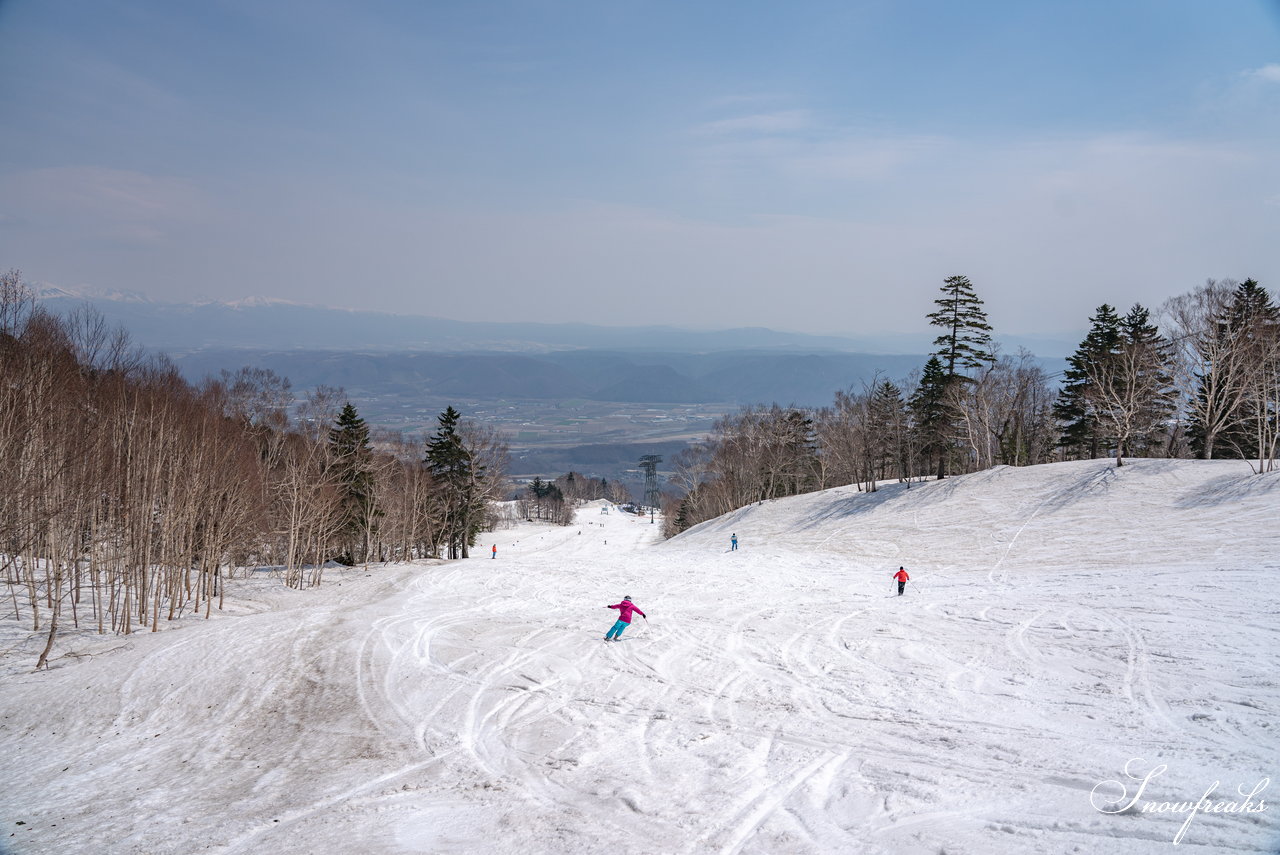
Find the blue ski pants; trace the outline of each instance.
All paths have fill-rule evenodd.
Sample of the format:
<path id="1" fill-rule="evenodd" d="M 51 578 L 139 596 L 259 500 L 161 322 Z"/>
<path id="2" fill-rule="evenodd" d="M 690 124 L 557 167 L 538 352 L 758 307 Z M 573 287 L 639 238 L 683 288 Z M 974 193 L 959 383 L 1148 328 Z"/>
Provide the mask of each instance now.
<path id="1" fill-rule="evenodd" d="M 622 633 L 630 624 L 618 619 L 605 636 L 606 640 L 620 637 Z"/>

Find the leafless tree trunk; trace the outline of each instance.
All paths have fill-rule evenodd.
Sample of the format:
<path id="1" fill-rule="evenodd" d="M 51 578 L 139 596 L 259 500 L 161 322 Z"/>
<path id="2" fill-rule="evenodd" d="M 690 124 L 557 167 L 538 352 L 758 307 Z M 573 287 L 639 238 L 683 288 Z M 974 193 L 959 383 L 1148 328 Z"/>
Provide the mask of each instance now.
<path id="1" fill-rule="evenodd" d="M 1175 356 L 1174 378 L 1185 408 L 1203 432 L 1203 457 L 1211 458 L 1219 436 L 1230 427 L 1244 408 L 1249 386 L 1247 380 L 1252 368 L 1240 334 L 1224 328 L 1221 320 L 1227 313 L 1236 283 L 1231 280 L 1209 280 L 1203 287 L 1167 301 L 1162 310 L 1170 329 L 1170 339 Z"/>

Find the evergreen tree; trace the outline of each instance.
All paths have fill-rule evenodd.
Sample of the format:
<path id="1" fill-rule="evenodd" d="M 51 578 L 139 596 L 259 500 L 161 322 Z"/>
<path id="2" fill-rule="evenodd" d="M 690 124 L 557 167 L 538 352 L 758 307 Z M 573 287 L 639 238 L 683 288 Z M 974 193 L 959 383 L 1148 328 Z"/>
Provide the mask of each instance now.
<path id="1" fill-rule="evenodd" d="M 885 380 L 873 387 L 868 408 L 868 432 L 872 446 L 873 474 L 876 479 L 888 478 L 892 472 L 901 481 L 907 477 L 907 445 L 906 438 L 907 412 L 901 389 L 891 381 Z"/>
<path id="2" fill-rule="evenodd" d="M 1131 432 L 1127 443 L 1129 455 L 1150 456 L 1164 444 L 1168 434 L 1168 424 L 1177 406 L 1177 399 L 1170 368 L 1173 356 L 1169 343 L 1149 320 L 1149 311 L 1136 303 L 1120 322 L 1121 349 L 1129 355 L 1123 362 L 1124 382 L 1131 390 L 1134 409 Z"/>
<path id="3" fill-rule="evenodd" d="M 941 287 L 943 296 L 935 300 L 938 309 L 927 316 L 931 324 L 945 330 L 933 343 L 938 349 L 935 353 L 942 361 L 948 378 L 959 376 L 959 369 L 976 369 L 995 361 L 991 334 L 992 328 L 988 323 L 982 300 L 977 297 L 972 284 L 966 276 L 950 276 Z"/>
<path id="4" fill-rule="evenodd" d="M 1068 367 L 1064 374 L 1064 382 L 1054 409 L 1054 415 L 1063 426 L 1062 444 L 1069 454 L 1078 457 L 1097 458 L 1105 445 L 1091 396 L 1091 387 L 1099 365 L 1109 360 L 1119 347 L 1121 337 L 1120 320 L 1114 308 L 1104 302 L 1091 319 L 1091 330 L 1068 361 Z"/>
<path id="5" fill-rule="evenodd" d="M 696 489 L 679 502 L 677 513 L 674 520 L 674 530 L 676 534 L 685 531 L 690 528 L 695 524 L 692 511 L 696 507 L 697 501 Z"/>
<path id="6" fill-rule="evenodd" d="M 924 368 L 919 384 L 908 405 L 912 418 L 912 426 L 917 439 L 916 445 L 924 460 L 935 459 L 938 479 L 945 478 L 955 429 L 954 412 L 948 401 L 948 393 L 952 380 L 937 355 L 930 357 Z"/>
<path id="7" fill-rule="evenodd" d="M 546 496 L 544 500 L 547 510 L 547 519 L 561 525 L 569 525 L 572 521 L 573 507 L 571 502 L 566 502 L 565 496 L 561 488 L 556 483 L 548 483 L 546 489 Z"/>
<path id="8" fill-rule="evenodd" d="M 542 503 L 547 494 L 547 483 L 539 476 L 535 476 L 526 489 L 528 495 L 528 499 L 533 505 L 531 518 L 536 519 L 542 519 Z"/>
<path id="9" fill-rule="evenodd" d="M 534 519 L 543 520 L 556 520 L 563 516 L 563 508 L 565 501 L 564 493 L 556 483 L 546 481 L 536 476 L 526 489 L 533 504 Z"/>
<path id="10" fill-rule="evenodd" d="M 1273 325 L 1280 323 L 1280 311 L 1273 302 L 1267 290 L 1254 279 L 1248 278 L 1237 287 L 1227 319 L 1227 326 L 1231 329 L 1246 329 L 1258 324 Z"/>
<path id="11" fill-rule="evenodd" d="M 329 430 L 329 444 L 331 473 L 341 497 L 340 537 L 345 547 L 338 559 L 341 563 L 352 564 L 362 560 L 367 560 L 377 514 L 374 498 L 374 478 L 371 462 L 372 451 L 369 441 L 369 428 L 349 401 L 341 411 L 334 426 Z"/>
<path id="12" fill-rule="evenodd" d="M 357 409 L 348 401 L 344 406 L 336 420 L 335 425 L 329 432 L 332 447 L 338 449 L 340 454 L 368 451 L 369 430 L 366 423 L 358 414 Z"/>
<path id="13" fill-rule="evenodd" d="M 449 558 L 467 558 L 484 521 L 484 499 L 479 495 L 478 482 L 485 468 L 478 463 L 458 432 L 460 414 L 450 406 L 438 417 L 439 429 L 428 442 L 425 462 L 436 484 L 444 513 L 443 530 Z"/>
<path id="14" fill-rule="evenodd" d="M 927 365 L 913 406 L 922 454 L 936 456 L 938 479 L 945 478 L 954 443 L 953 439 L 960 416 L 955 404 L 959 384 L 970 382 L 970 378 L 959 372 L 980 368 L 995 362 L 991 332 L 983 305 L 967 276 L 949 276 L 941 287 L 943 296 L 935 300 L 938 309 L 927 316 L 931 325 L 939 327 L 944 331 L 934 341 L 936 349 L 929 362 L 938 362 L 933 368 Z"/>

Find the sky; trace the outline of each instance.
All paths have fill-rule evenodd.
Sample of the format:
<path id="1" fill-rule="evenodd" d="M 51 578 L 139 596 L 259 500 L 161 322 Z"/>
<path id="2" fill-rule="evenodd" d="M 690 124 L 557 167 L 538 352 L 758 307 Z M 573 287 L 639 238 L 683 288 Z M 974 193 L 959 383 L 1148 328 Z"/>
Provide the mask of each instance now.
<path id="1" fill-rule="evenodd" d="M 1093 2 L 723 2 L 500 0 L 463 3 L 222 0 L 0 0 L 0 269 L 19 269 L 28 281 L 70 288 L 126 289 L 165 301 L 258 297 L 469 320 L 747 326 L 836 335 L 921 331 L 946 276 L 968 275 L 999 333 L 1056 335 L 1084 329 L 1098 304 L 1156 306 L 1213 278 L 1250 278 L 1280 292 L 1280 2 L 1269 0 Z"/>

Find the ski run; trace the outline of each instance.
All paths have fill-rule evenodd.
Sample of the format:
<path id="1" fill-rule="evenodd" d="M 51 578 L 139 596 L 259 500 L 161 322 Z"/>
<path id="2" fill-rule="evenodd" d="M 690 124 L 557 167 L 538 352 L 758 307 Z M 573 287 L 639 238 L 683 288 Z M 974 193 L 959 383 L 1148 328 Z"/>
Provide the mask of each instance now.
<path id="1" fill-rule="evenodd" d="M 230 583 L 227 610 L 210 621 L 188 617 L 158 632 L 108 637 L 66 630 L 48 672 L 31 671 L 44 639 L 8 616 L 0 620 L 0 848 L 7 855 L 234 853 L 520 853 L 1019 855 L 1026 853 L 1277 853 L 1280 845 L 1280 723 L 1280 473 L 1254 475 L 1243 461 L 1133 460 L 1120 469 L 1103 460 L 995 470 L 864 493 L 848 487 L 747 507 L 664 542 L 651 521 L 590 503 L 569 528 L 527 524 L 483 535 L 471 559 L 329 571 L 321 588 L 293 592 L 268 575 Z M 642 610 L 616 645 L 601 642 L 625 594 Z M 901 598 L 892 576 L 902 565 L 912 578 Z"/>

